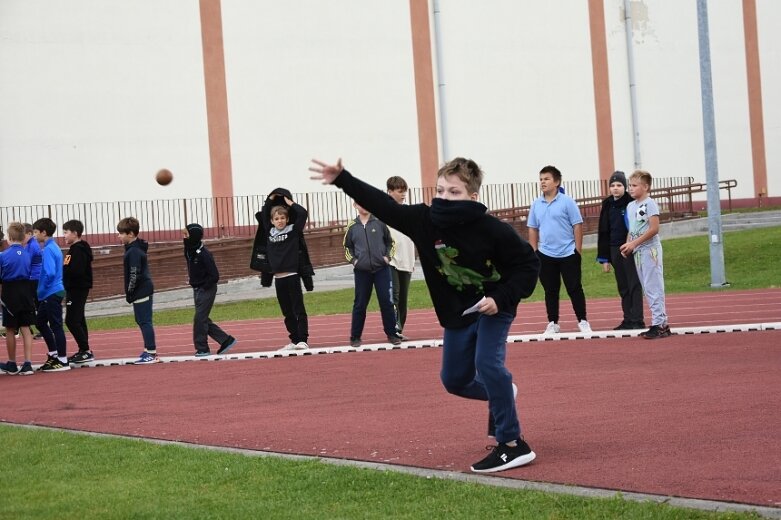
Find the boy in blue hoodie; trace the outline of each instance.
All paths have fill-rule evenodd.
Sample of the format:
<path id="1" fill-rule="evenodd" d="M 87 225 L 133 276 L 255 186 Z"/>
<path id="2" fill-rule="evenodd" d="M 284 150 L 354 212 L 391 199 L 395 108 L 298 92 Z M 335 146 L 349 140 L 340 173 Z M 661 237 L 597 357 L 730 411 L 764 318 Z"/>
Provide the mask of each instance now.
<path id="1" fill-rule="evenodd" d="M 133 364 L 152 364 L 160 362 L 156 349 L 155 334 L 153 324 L 153 298 L 154 288 L 150 274 L 147 257 L 148 243 L 142 239 L 138 238 L 140 227 L 139 221 L 133 217 L 126 217 L 119 221 L 117 228 L 119 240 L 124 244 L 125 251 L 123 260 L 124 264 L 124 284 L 127 302 L 132 304 L 135 320 L 141 331 L 144 345 L 144 350 L 139 357 Z"/>
<path id="2" fill-rule="evenodd" d="M 29 254 L 22 245 L 25 236 L 23 224 L 16 222 L 11 222 L 8 227 L 8 247 L 0 255 L 0 282 L 3 286 L 1 303 L 2 311 L 2 323 L 8 332 L 5 338 L 8 355 L 8 362 L 0 364 L 0 370 L 8 374 L 30 375 L 34 373 L 31 365 L 32 347 L 32 334 L 29 327 L 35 320 L 35 296 L 33 288 L 29 283 L 29 276 L 31 260 Z M 25 360 L 20 370 L 16 365 L 16 337 L 19 333 L 22 337 Z"/>
<path id="3" fill-rule="evenodd" d="M 70 368 L 67 356 L 66 341 L 63 325 L 62 303 L 65 293 L 63 282 L 63 254 L 53 236 L 57 228 L 55 223 L 49 218 L 42 218 L 33 223 L 33 234 L 38 243 L 43 245 L 41 252 L 41 271 L 37 286 L 38 307 L 36 320 L 36 324 L 47 346 L 48 352 L 48 360 L 38 369 L 44 372 L 53 372 L 69 370 Z"/>

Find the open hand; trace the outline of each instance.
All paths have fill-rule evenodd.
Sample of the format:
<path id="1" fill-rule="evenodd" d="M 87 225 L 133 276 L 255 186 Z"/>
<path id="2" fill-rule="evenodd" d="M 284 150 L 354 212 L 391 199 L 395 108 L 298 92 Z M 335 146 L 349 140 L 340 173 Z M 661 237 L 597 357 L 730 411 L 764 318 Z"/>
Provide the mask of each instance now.
<path id="1" fill-rule="evenodd" d="M 310 161 L 317 166 L 310 166 L 308 170 L 317 174 L 315 175 L 311 175 L 310 180 L 321 180 L 323 184 L 332 184 L 341 173 L 343 170 L 342 161 L 340 157 L 335 165 L 330 165 L 314 158 Z"/>

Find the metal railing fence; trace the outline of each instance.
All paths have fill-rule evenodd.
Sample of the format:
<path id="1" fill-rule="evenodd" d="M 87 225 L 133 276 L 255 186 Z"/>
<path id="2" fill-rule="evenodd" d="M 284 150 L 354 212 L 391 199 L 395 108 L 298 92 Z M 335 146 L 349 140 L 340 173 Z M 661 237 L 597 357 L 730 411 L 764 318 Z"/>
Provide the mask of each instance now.
<path id="1" fill-rule="evenodd" d="M 186 223 L 199 222 L 205 228 L 205 238 L 249 237 L 254 235 L 257 225 L 254 215 L 262 206 L 267 195 L 248 195 L 244 196 L 80 203 L 0 207 L 0 226 L 5 227 L 10 221 L 31 222 L 48 216 L 60 227 L 66 220 L 77 219 L 84 223 L 86 239 L 94 246 L 117 245 L 116 223 L 126 216 L 135 216 L 141 222 L 141 236 L 151 242 L 179 241 Z M 344 225 L 356 215 L 351 199 L 338 189 L 325 192 L 293 193 L 294 200 L 309 210 L 309 220 L 307 226 L 309 230 Z M 505 184 L 488 184 L 481 188 L 480 199 L 491 211 L 500 214 L 505 210 L 527 207 L 539 196 L 539 184 L 535 182 Z M 672 207 L 678 204 L 691 206 L 693 178 L 689 177 L 654 178 L 654 191 L 667 190 L 664 203 Z M 563 182 L 564 190 L 579 202 L 582 207 L 600 199 L 607 193 L 607 180 Z M 430 201 L 435 193 L 435 188 L 410 188 L 407 201 L 412 204 Z"/>

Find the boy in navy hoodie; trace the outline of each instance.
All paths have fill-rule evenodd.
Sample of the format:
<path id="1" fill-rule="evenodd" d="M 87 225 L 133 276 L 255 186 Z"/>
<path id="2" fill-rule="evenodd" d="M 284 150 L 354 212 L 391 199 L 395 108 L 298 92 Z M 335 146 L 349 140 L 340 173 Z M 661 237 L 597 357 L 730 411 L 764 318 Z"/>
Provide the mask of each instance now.
<path id="1" fill-rule="evenodd" d="M 119 240 L 124 244 L 125 251 L 123 259 L 124 267 L 124 284 L 127 302 L 132 304 L 135 320 L 141 331 L 144 345 L 144 350 L 139 357 L 133 364 L 141 365 L 159 363 L 160 361 L 156 349 L 155 334 L 153 324 L 153 298 L 154 288 L 151 277 L 147 257 L 148 243 L 137 236 L 140 230 L 139 221 L 133 217 L 126 217 L 119 221 L 117 228 Z"/>
<path id="2" fill-rule="evenodd" d="M 333 166 L 314 159 L 312 179 L 335 185 L 388 225 L 410 237 L 415 245 L 438 320 L 444 328 L 443 356 L 440 376 L 446 391 L 464 398 L 489 402 L 489 433 L 493 433 L 497 443 L 488 456 L 471 466 L 472 471 L 482 473 L 501 471 L 530 463 L 536 456 L 523 438 L 514 398 L 516 387 L 505 365 L 507 335 L 521 299 L 531 295 L 538 280 L 539 261 L 530 245 L 509 225 L 487 214 L 487 208 L 476 201 L 484 174 L 473 160 L 457 158 L 445 164 L 438 172 L 436 195 L 431 204 L 400 205 L 385 193 L 354 177 L 342 167 L 341 159 Z"/>
<path id="3" fill-rule="evenodd" d="M 219 272 L 213 257 L 202 240 L 204 232 L 203 227 L 195 222 L 187 225 L 184 231 L 184 255 L 186 259 L 189 283 L 193 289 L 195 311 L 193 321 L 193 340 L 196 357 L 205 357 L 211 355 L 208 341 L 210 337 L 220 344 L 217 354 L 221 355 L 226 353 L 236 344 L 237 340 L 225 332 L 209 318 L 217 293 L 217 284 L 219 280 Z"/>
<path id="4" fill-rule="evenodd" d="M 56 231 L 56 225 L 50 218 L 42 218 L 33 223 L 33 234 L 38 243 L 43 244 L 42 251 L 41 272 L 37 287 L 38 306 L 36 324 L 48 348 L 48 360 L 38 369 L 44 372 L 56 372 L 70 369 L 66 347 L 66 338 L 63 327 L 62 304 L 65 294 L 63 282 L 63 255 L 57 243 L 53 237 Z"/>
<path id="5" fill-rule="evenodd" d="M 85 308 L 90 289 L 92 288 L 93 278 L 92 268 L 93 256 L 90 244 L 81 238 L 85 227 L 80 220 L 71 220 L 63 224 L 63 236 L 66 242 L 70 247 L 64 258 L 63 273 L 63 282 L 66 292 L 66 309 L 65 322 L 78 347 L 78 352 L 68 358 L 69 363 L 78 364 L 86 363 L 95 360 L 89 344 L 88 329 L 85 313 Z"/>

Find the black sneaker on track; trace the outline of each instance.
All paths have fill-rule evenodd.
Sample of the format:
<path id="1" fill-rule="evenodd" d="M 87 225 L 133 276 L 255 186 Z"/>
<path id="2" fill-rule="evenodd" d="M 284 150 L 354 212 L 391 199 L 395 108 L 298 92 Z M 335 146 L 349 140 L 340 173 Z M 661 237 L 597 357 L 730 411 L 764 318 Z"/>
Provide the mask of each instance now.
<path id="1" fill-rule="evenodd" d="M 652 325 L 647 331 L 640 334 L 644 339 L 658 339 L 668 337 L 672 335 L 669 326 L 665 325 L 660 326 Z"/>
<path id="2" fill-rule="evenodd" d="M 18 374 L 19 370 L 17 365 L 15 361 L 10 361 L 0 364 L 0 371 L 1 371 L 7 374 L 12 375 Z"/>
<path id="3" fill-rule="evenodd" d="M 388 342 L 392 345 L 397 346 L 395 345 L 400 345 L 402 342 L 401 338 L 397 335 L 396 334 L 392 335 L 387 335 Z"/>
<path id="4" fill-rule="evenodd" d="M 232 336 L 228 336 L 228 337 L 221 345 L 217 352 L 218 355 L 226 354 L 237 342 L 236 338 Z"/>
<path id="5" fill-rule="evenodd" d="M 58 358 L 54 357 L 48 365 L 41 368 L 41 372 L 56 372 L 70 370 L 70 366 L 68 362 L 62 363 Z"/>
<path id="6" fill-rule="evenodd" d="M 95 360 L 93 353 L 90 351 L 80 351 L 68 358 L 68 362 L 74 364 L 81 364 L 93 361 Z"/>
<path id="7" fill-rule="evenodd" d="M 54 361 L 51 360 L 55 360 L 58 358 L 47 355 L 47 360 L 40 366 L 35 370 L 39 371 L 43 371 L 46 368 Z"/>
<path id="8" fill-rule="evenodd" d="M 28 361 L 23 364 L 21 369 L 19 370 L 18 375 L 23 376 L 33 375 L 34 371 L 30 362 Z"/>
<path id="9" fill-rule="evenodd" d="M 350 346 L 353 348 L 360 348 L 362 343 L 361 338 L 350 338 Z"/>
<path id="10" fill-rule="evenodd" d="M 530 463 L 536 458 L 536 454 L 532 451 L 528 445 L 523 439 L 518 439 L 516 447 L 511 447 L 503 443 L 485 448 L 491 450 L 490 454 L 480 461 L 471 466 L 472 471 L 478 473 L 489 473 L 502 471 L 522 466 Z"/>

